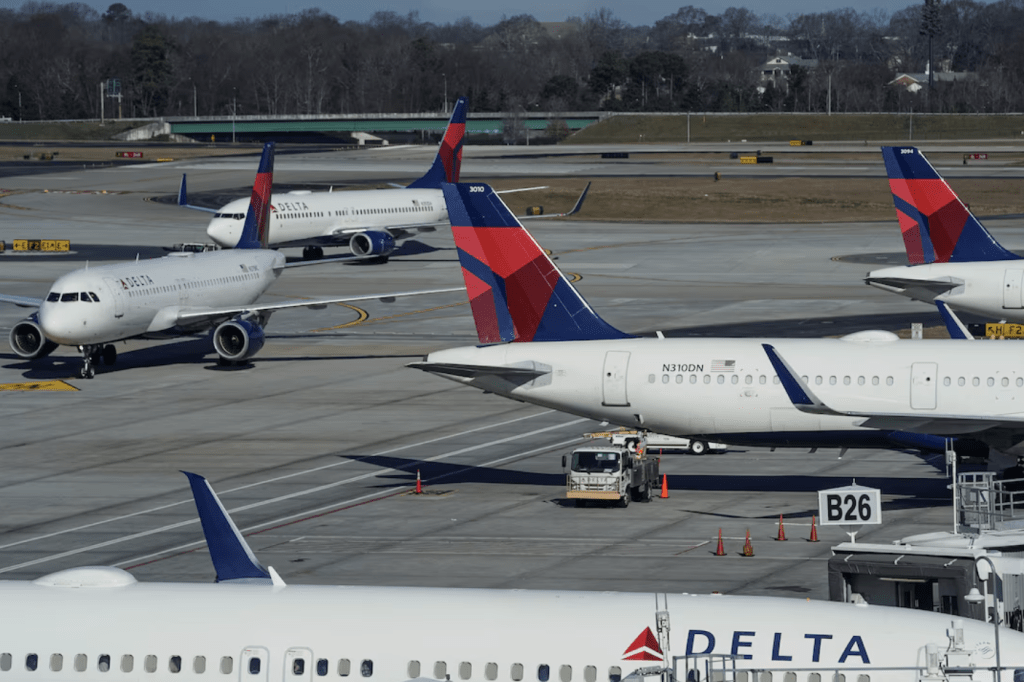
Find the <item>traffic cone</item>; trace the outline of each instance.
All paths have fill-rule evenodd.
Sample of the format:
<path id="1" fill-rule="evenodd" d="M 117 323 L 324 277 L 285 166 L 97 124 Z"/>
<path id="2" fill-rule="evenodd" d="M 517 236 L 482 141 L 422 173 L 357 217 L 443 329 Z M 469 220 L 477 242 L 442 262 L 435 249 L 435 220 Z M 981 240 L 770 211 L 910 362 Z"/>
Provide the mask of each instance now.
<path id="1" fill-rule="evenodd" d="M 778 533 L 775 541 L 786 541 L 787 539 L 785 533 L 783 522 L 783 515 L 780 514 Z"/>
<path id="2" fill-rule="evenodd" d="M 817 535 L 816 522 L 816 517 L 812 515 L 812 522 L 810 534 L 809 542 L 818 542 L 819 540 Z"/>
<path id="3" fill-rule="evenodd" d="M 418 468 L 417 472 L 417 476 L 415 490 L 415 494 L 422 494 L 422 485 L 421 480 L 420 471 Z"/>
<path id="4" fill-rule="evenodd" d="M 669 497 L 667 479 L 667 474 L 663 474 L 660 497 L 663 499 L 668 499 Z"/>
<path id="5" fill-rule="evenodd" d="M 716 551 L 714 555 L 717 556 L 726 556 L 724 549 L 722 535 L 722 530 L 720 527 L 718 537 L 718 542 Z"/>
<path id="6" fill-rule="evenodd" d="M 751 542 L 749 528 L 746 533 L 746 537 L 744 547 L 743 545 L 742 555 L 746 557 L 754 557 L 754 551 Z"/>

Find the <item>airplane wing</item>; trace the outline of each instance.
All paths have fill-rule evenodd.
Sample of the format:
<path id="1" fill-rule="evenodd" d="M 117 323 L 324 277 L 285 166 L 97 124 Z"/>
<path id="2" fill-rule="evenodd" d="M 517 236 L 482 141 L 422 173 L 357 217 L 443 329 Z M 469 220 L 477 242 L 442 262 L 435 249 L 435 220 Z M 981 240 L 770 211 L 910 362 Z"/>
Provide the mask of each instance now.
<path id="1" fill-rule="evenodd" d="M 578 213 L 582 207 L 592 183 L 588 182 L 573 208 L 570 211 L 561 213 L 553 214 L 517 216 L 518 219 L 523 220 L 528 220 L 552 218 L 565 217 Z"/>
<path id="2" fill-rule="evenodd" d="M 811 414 L 865 418 L 860 426 L 877 429 L 922 432 L 942 436 L 959 436 L 976 434 L 987 431 L 1011 432 L 1018 435 L 1024 432 L 1024 413 L 987 416 L 970 416 L 942 413 L 917 413 L 852 410 L 835 410 L 819 399 L 771 344 L 761 344 L 765 351 L 794 407 L 801 411 Z"/>
<path id="3" fill-rule="evenodd" d="M 10 303 L 20 307 L 33 308 L 39 308 L 42 302 L 42 299 L 9 295 L 0 294 L 0 302 Z"/>
<path id="4" fill-rule="evenodd" d="M 332 304 L 378 299 L 387 302 L 392 302 L 395 298 L 431 294 L 447 293 L 464 291 L 464 287 L 374 294 L 333 298 L 316 298 L 286 301 L 276 303 L 258 304 L 227 308 L 197 308 L 193 307 L 181 308 L 177 314 L 177 323 L 193 323 L 203 320 L 225 319 L 236 315 L 257 312 L 271 312 L 284 309 L 297 308 L 323 309 Z"/>
<path id="5" fill-rule="evenodd" d="M 186 181 L 186 174 L 183 173 L 178 195 L 178 206 L 180 207 L 211 213 L 216 213 L 217 209 L 215 209 L 188 204 Z"/>
<path id="6" fill-rule="evenodd" d="M 943 294 L 965 283 L 961 280 L 951 278 L 931 280 L 921 279 L 890 277 L 869 277 L 864 280 L 867 284 L 897 292 L 901 292 L 916 289 L 928 292 L 933 296 Z"/>

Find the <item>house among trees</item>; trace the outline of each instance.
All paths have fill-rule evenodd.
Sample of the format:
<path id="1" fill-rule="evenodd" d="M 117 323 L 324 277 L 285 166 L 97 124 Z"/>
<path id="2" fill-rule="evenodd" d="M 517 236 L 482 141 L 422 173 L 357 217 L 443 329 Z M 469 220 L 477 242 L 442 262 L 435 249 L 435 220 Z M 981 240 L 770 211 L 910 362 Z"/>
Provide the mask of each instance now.
<path id="1" fill-rule="evenodd" d="M 895 78 L 887 85 L 903 87 L 909 93 L 915 94 L 928 86 L 929 78 L 929 68 L 927 64 L 925 73 L 897 73 Z M 979 78 L 977 72 L 966 72 L 939 71 L 931 74 L 933 84 L 946 83 L 953 83 L 975 81 Z"/>
<path id="2" fill-rule="evenodd" d="M 787 88 L 793 67 L 810 70 L 818 67 L 819 59 L 805 59 L 789 54 L 785 56 L 778 56 L 766 62 L 759 67 L 760 75 L 760 80 L 763 86 L 770 83 L 777 88 Z"/>

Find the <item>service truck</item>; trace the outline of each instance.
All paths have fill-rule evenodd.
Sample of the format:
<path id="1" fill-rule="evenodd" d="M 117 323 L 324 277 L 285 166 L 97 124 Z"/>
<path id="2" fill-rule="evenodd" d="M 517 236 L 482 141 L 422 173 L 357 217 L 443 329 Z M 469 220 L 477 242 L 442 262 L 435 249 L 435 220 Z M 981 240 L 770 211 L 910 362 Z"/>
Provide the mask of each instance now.
<path id="1" fill-rule="evenodd" d="M 568 458 L 563 454 L 562 461 L 563 470 L 567 468 L 567 498 L 575 501 L 577 506 L 585 506 L 592 500 L 615 502 L 624 508 L 632 501 L 650 502 L 659 476 L 659 467 L 657 459 L 647 457 L 642 441 L 640 446 L 635 448 L 612 444 L 591 445 L 575 449 Z"/>
<path id="2" fill-rule="evenodd" d="M 696 455 L 703 455 L 710 452 L 724 452 L 728 448 L 725 444 L 649 432 L 623 430 L 611 432 L 610 438 L 613 445 L 621 445 L 635 449 L 642 440 L 646 441 L 646 447 L 659 454 L 669 451 L 681 451 Z"/>

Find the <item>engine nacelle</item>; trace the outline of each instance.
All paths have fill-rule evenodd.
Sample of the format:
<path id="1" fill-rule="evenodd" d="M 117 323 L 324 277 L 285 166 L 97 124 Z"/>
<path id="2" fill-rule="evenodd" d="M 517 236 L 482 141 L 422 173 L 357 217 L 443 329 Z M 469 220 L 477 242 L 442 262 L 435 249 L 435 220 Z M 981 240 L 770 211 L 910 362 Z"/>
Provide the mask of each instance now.
<path id="1" fill-rule="evenodd" d="M 353 254 L 357 256 L 387 256 L 395 250 L 395 242 L 394 238 L 390 233 L 378 231 L 365 231 L 356 234 L 350 240 L 350 249 Z"/>
<path id="2" fill-rule="evenodd" d="M 229 361 L 243 361 L 253 356 L 264 346 L 265 336 L 263 328 L 259 325 L 247 320 L 231 320 L 220 325 L 213 331 L 213 341 L 214 347 L 219 356 Z"/>
<path id="3" fill-rule="evenodd" d="M 14 325 L 10 333 L 9 340 L 11 348 L 20 358 L 35 359 L 47 356 L 57 348 L 58 344 L 46 338 L 38 322 L 38 315 L 34 314 Z"/>

